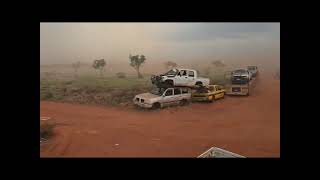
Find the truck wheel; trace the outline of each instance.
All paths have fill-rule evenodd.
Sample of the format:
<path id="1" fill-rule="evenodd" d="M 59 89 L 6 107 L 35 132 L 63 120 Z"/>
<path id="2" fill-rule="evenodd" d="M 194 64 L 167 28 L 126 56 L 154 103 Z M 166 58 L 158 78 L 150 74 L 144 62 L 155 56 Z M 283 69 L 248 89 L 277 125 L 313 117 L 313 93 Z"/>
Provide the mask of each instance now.
<path id="1" fill-rule="evenodd" d="M 198 83 L 197 81 L 195 85 L 198 86 L 202 86 L 203 83 L 198 81 Z"/>
<path id="2" fill-rule="evenodd" d="M 188 101 L 185 99 L 184 99 L 180 101 L 180 106 L 184 106 L 188 104 Z"/>
<path id="3" fill-rule="evenodd" d="M 152 106 L 152 109 L 160 109 L 161 106 L 160 103 L 156 102 L 158 103 L 154 103 Z"/>
<path id="4" fill-rule="evenodd" d="M 165 84 L 168 86 L 172 87 L 174 85 L 173 81 L 169 80 L 165 81 Z"/>

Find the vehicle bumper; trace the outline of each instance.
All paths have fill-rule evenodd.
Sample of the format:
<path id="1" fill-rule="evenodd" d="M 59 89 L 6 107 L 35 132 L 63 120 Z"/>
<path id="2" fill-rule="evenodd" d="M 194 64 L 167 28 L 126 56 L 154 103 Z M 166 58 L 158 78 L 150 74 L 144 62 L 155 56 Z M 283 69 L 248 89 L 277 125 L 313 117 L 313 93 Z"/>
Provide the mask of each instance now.
<path id="1" fill-rule="evenodd" d="M 152 108 L 152 104 L 141 103 L 136 101 L 134 101 L 134 104 L 140 107 L 145 108 Z"/>
<path id="2" fill-rule="evenodd" d="M 209 100 L 208 97 L 192 97 L 192 101 L 208 101 Z"/>
<path id="3" fill-rule="evenodd" d="M 241 88 L 241 90 L 237 92 L 231 91 L 233 90 L 226 91 L 226 94 L 229 95 L 247 95 L 248 93 L 248 89 L 244 88 Z"/>

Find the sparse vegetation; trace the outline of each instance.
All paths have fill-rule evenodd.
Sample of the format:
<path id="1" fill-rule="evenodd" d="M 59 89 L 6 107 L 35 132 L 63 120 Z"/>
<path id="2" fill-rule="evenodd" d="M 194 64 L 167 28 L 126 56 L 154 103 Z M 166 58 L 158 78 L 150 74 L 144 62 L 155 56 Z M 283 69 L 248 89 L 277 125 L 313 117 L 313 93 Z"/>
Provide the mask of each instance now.
<path id="1" fill-rule="evenodd" d="M 126 74 L 122 72 L 119 72 L 115 75 L 119 78 L 126 78 Z"/>
<path id="2" fill-rule="evenodd" d="M 115 76 L 100 78 L 93 76 L 80 76 L 75 80 L 66 80 L 62 79 L 58 80 L 46 79 L 40 79 L 40 96 L 41 100 L 59 101 L 68 102 L 74 102 L 86 104 L 114 105 L 118 105 L 129 104 L 132 102 L 132 98 L 137 94 L 149 91 L 151 88 L 150 77 L 148 76 L 138 79 L 131 76 L 124 78 L 119 78 Z"/>
<path id="3" fill-rule="evenodd" d="M 164 64 L 166 69 L 168 69 L 166 70 L 172 69 L 177 67 L 177 63 L 170 61 L 166 61 L 168 62 L 164 62 L 166 63 Z"/>
<path id="4" fill-rule="evenodd" d="M 216 67 L 225 67 L 225 65 L 222 61 L 218 60 L 214 60 L 216 61 L 212 61 L 212 65 L 214 65 Z"/>
<path id="5" fill-rule="evenodd" d="M 202 75 L 205 77 L 211 78 L 210 79 L 211 84 L 216 84 L 225 85 L 229 80 L 227 76 L 226 78 L 226 66 L 222 61 L 218 60 L 211 62 L 211 67 L 210 65 L 201 70 L 201 75 Z"/>
<path id="6" fill-rule="evenodd" d="M 106 63 L 104 59 L 99 59 L 101 60 L 94 60 L 92 67 L 95 69 L 100 71 L 100 77 L 104 76 L 103 75 L 103 73 Z"/>
<path id="7" fill-rule="evenodd" d="M 131 66 L 136 70 L 138 74 L 138 78 L 142 78 L 142 76 L 140 72 L 140 67 L 144 62 L 145 64 L 146 59 L 144 55 L 139 55 L 141 56 L 137 55 L 133 56 L 130 54 L 129 56 L 130 62 L 130 66 Z"/>
<path id="8" fill-rule="evenodd" d="M 80 62 L 78 62 L 80 61 L 76 62 L 72 64 L 72 68 L 74 69 L 75 76 L 79 75 L 78 74 L 78 70 L 80 67 Z"/>

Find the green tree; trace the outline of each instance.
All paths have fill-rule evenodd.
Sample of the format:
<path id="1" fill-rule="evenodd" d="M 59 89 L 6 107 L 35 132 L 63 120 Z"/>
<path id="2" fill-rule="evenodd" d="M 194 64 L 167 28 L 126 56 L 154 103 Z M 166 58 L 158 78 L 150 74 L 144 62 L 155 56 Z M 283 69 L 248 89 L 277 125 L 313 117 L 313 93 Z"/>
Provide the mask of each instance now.
<path id="1" fill-rule="evenodd" d="M 139 55 L 141 56 L 137 55 L 133 56 L 131 54 L 129 55 L 130 65 L 137 71 L 138 75 L 138 78 L 142 78 L 142 75 L 140 73 L 140 66 L 146 61 L 146 57 L 143 55 Z"/>
<path id="2" fill-rule="evenodd" d="M 103 71 L 106 64 L 105 60 L 103 59 L 99 59 L 101 60 L 94 60 L 93 63 L 92 67 L 96 70 L 99 70 L 100 71 L 100 75 L 102 78 L 103 74 Z"/>
<path id="3" fill-rule="evenodd" d="M 215 67 L 220 68 L 225 67 L 225 65 L 222 61 L 218 60 L 214 61 L 212 61 L 212 63 Z"/>

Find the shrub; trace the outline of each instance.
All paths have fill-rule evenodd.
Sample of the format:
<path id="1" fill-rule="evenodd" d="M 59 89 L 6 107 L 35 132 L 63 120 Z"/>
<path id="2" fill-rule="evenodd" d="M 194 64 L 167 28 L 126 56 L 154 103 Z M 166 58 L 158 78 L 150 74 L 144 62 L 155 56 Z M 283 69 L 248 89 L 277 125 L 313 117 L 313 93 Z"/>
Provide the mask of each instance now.
<path id="1" fill-rule="evenodd" d="M 49 92 L 46 92 L 44 96 L 44 99 L 49 99 L 53 98 L 53 93 Z"/>
<path id="2" fill-rule="evenodd" d="M 126 78 L 126 74 L 122 72 L 119 72 L 115 75 L 119 78 Z"/>

